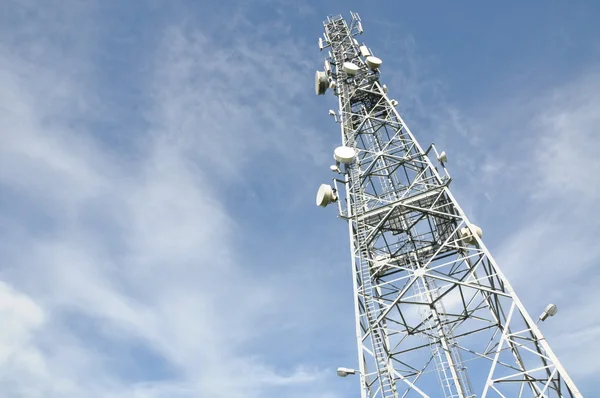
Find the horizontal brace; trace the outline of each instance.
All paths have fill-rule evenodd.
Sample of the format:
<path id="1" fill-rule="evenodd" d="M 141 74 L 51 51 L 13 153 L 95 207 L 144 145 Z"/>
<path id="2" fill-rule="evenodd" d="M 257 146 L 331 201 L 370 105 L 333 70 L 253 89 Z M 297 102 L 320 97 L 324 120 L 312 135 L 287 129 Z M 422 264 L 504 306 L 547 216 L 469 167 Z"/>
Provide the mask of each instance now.
<path id="1" fill-rule="evenodd" d="M 395 209 L 397 207 L 406 205 L 423 200 L 435 195 L 439 194 L 439 190 L 432 190 L 426 192 L 409 197 L 404 199 L 400 199 L 385 206 L 365 212 L 357 217 L 360 222 L 367 218 L 382 214 Z"/>

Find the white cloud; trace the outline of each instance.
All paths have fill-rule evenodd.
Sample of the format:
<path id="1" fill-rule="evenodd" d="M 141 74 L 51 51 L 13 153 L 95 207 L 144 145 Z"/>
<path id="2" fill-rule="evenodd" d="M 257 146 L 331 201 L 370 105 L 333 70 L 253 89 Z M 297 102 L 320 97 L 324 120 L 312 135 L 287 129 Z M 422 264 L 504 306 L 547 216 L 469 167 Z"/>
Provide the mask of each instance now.
<path id="1" fill-rule="evenodd" d="M 295 289 L 255 277 L 232 242 L 240 230 L 220 194 L 231 178 L 240 178 L 244 164 L 260 155 L 280 156 L 289 146 L 291 134 L 304 149 L 296 152 L 297 160 L 309 160 L 319 149 L 304 128 L 291 127 L 300 110 L 281 117 L 285 105 L 280 99 L 295 97 L 304 83 L 291 78 L 297 72 L 284 70 L 276 64 L 299 58 L 297 46 L 288 39 L 278 50 L 289 59 L 278 59 L 250 37 L 222 50 L 205 39 L 202 32 L 190 27 L 171 27 L 155 54 L 154 72 L 146 87 L 149 93 L 148 129 L 138 136 L 130 154 L 106 145 L 87 119 L 100 120 L 107 108 L 89 106 L 99 100 L 88 89 L 104 83 L 86 69 L 90 61 L 84 51 L 66 52 L 73 62 L 60 65 L 60 57 L 51 57 L 53 43 L 39 42 L 35 34 L 15 52 L 10 43 L 3 45 L 0 81 L 5 89 L 0 96 L 1 116 L 0 185 L 9 198 L 0 214 L 13 233 L 2 235 L 3 270 L 0 294 L 0 313 L 11 321 L 0 335 L 0 346 L 8 359 L 0 360 L 0 389 L 14 396 L 108 397 L 263 396 L 292 389 L 299 394 L 327 390 L 321 379 L 321 370 L 295 365 L 278 366 L 279 360 L 267 351 L 257 358 L 252 342 L 268 338 L 276 341 L 277 331 L 268 329 L 289 318 Z M 136 364 L 148 373 L 165 372 L 156 380 L 128 379 L 117 362 L 128 360 L 126 348 L 134 343 L 154 355 L 153 362 Z M 23 29 L 41 30 L 47 21 L 33 18 Z M 44 56 L 25 56 L 40 46 Z M 246 74 L 238 74 L 240 64 L 247 64 Z M 275 270 L 271 279 L 282 281 Z M 267 319 L 274 314 L 283 318 Z"/>
<path id="2" fill-rule="evenodd" d="M 533 188 L 540 189 L 534 196 L 542 196 L 548 200 L 560 198 L 574 205 L 571 209 L 575 212 L 582 210 L 586 211 L 600 196 L 600 159 L 597 155 L 596 147 L 599 142 L 598 127 L 600 120 L 597 110 L 600 105 L 600 97 L 594 89 L 600 81 L 600 74 L 590 73 L 590 75 L 554 93 L 549 101 L 548 108 L 539 116 L 538 125 L 540 134 L 540 142 L 534 153 L 537 168 L 541 182 Z"/>
<path id="3" fill-rule="evenodd" d="M 29 343 L 36 331 L 44 322 L 44 311 L 28 297 L 15 291 L 6 283 L 0 282 L 0 316 L 2 319 L 2 328 L 0 331 L 0 363 L 5 363 L 17 359 L 20 351 L 27 347 Z M 30 355 L 28 359 L 33 359 Z"/>
<path id="4" fill-rule="evenodd" d="M 283 182 L 293 179 L 297 191 L 280 189 L 270 203 L 292 208 L 302 201 L 307 178 L 299 164 L 327 164 L 331 156 L 322 150 L 325 139 L 304 122 L 306 111 L 294 107 L 302 96 L 313 95 L 310 77 L 315 67 L 304 58 L 305 42 L 290 39 L 285 27 L 254 26 L 239 12 L 221 32 L 224 38 L 233 29 L 246 29 L 236 42 L 217 42 L 192 24 L 168 28 L 157 48 L 148 49 L 150 72 L 139 75 L 144 96 L 143 129 L 123 126 L 117 134 L 127 135 L 131 147 L 122 149 L 90 121 L 114 118 L 111 108 L 96 91 L 111 85 L 97 77 L 91 49 L 98 45 L 98 30 L 92 27 L 93 9 L 73 8 L 70 4 L 47 13 L 31 8 L 19 28 L 7 24 L 0 54 L 0 137 L 0 188 L 3 192 L 0 220 L 10 233 L 1 233 L 0 316 L 10 320 L 0 334 L 0 389 L 14 396 L 108 397 L 267 396 L 337 396 L 323 378 L 333 372 L 285 361 L 286 353 L 259 352 L 257 348 L 272 344 L 280 351 L 299 349 L 276 345 L 277 336 L 293 329 L 319 330 L 319 317 L 332 312 L 319 300 L 324 291 L 309 284 L 315 280 L 280 265 L 294 261 L 289 256 L 268 267 L 269 277 L 257 277 L 236 243 L 240 236 L 256 232 L 244 230 L 232 215 L 232 205 L 224 194 L 235 180 L 242 199 L 272 195 L 271 191 L 260 193 L 243 180 L 255 170 Z M 576 377 L 591 379 L 596 370 L 598 320 L 591 308 L 596 299 L 591 290 L 597 278 L 589 276 L 600 253 L 592 249 L 597 223 L 588 215 L 596 199 L 597 173 L 578 172 L 599 169 L 593 152 L 599 100 L 591 88 L 599 82 L 593 78 L 559 90 L 553 99 L 538 101 L 536 125 L 544 128 L 531 132 L 540 146 L 522 165 L 536 176 L 519 185 L 536 186 L 534 201 L 528 202 L 523 226 L 510 227 L 514 234 L 498 256 L 527 302 L 543 307 L 549 299 L 556 300 L 561 312 L 543 327 Z M 441 98 L 433 108 L 422 102 L 423 89 L 438 97 L 439 82 L 423 82 L 417 65 L 410 64 L 415 75 L 399 82 L 392 92 L 403 91 L 413 106 L 425 115 L 440 110 L 439 132 L 459 133 L 479 150 L 486 142 L 470 135 L 474 127 Z M 120 374 L 134 367 L 118 363 L 128 358 L 127 347 L 135 345 L 153 356 L 149 363 L 136 363 L 143 373 L 160 373 L 152 380 Z M 513 173 L 514 158 L 492 156 L 483 166 L 488 190 L 498 175 Z M 480 156 L 453 156 L 461 145 L 449 139 L 442 144 L 455 147 L 449 154 L 473 178 L 469 186 L 476 187 Z M 317 255 L 302 253 L 306 273 L 317 273 L 325 279 L 330 270 Z M 268 156 L 280 167 L 262 169 L 252 164 Z M 537 288 L 525 284 L 534 277 L 541 281 Z M 280 32 L 278 44 L 265 40 Z M 574 335 L 570 326 L 579 322 L 581 329 Z M 573 288 L 564 288 L 563 281 L 571 279 Z M 70 46 L 58 46 L 69 36 Z M 588 342 L 577 347 L 575 339 Z"/>

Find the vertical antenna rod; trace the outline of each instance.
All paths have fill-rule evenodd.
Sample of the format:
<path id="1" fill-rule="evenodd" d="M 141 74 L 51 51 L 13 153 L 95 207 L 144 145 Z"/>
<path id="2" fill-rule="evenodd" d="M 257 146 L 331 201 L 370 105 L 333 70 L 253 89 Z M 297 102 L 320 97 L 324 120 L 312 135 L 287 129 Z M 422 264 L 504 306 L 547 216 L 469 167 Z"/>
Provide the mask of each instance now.
<path id="1" fill-rule="evenodd" d="M 370 49 L 355 38 L 364 31 L 359 15 L 352 12 L 349 24 L 341 15 L 328 17 L 324 24 L 324 36 L 318 40 L 319 48 L 327 53 L 323 71 L 315 72 L 315 91 L 318 96 L 330 90 L 338 97 L 339 111 L 330 113 L 341 126 L 341 146 L 335 149 L 333 171 L 340 175 L 334 179 L 334 186 L 322 184 L 317 195 L 317 206 L 337 203 L 340 217 L 348 221 L 352 262 L 359 370 L 340 368 L 338 375 L 359 373 L 362 398 L 430 397 L 459 398 L 486 397 L 582 397 L 483 243 L 481 229 L 469 221 L 449 189 L 451 179 L 445 166 L 448 157 L 432 145 L 423 150 L 397 111 L 397 101 L 389 98 L 387 87 L 380 82 L 381 59 L 375 57 Z M 436 166 L 429 157 L 435 155 Z"/>

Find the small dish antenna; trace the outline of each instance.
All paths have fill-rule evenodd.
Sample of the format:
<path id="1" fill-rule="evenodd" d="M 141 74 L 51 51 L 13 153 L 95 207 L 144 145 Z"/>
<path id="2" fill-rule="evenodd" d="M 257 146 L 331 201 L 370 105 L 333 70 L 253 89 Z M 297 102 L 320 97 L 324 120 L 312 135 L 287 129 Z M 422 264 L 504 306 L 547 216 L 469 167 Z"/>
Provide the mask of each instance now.
<path id="1" fill-rule="evenodd" d="M 344 71 L 350 76 L 354 76 L 358 72 L 359 68 L 358 66 L 350 62 L 345 62 L 343 65 Z"/>
<path id="2" fill-rule="evenodd" d="M 398 105 L 398 101 L 394 99 L 393 98 L 390 102 L 393 107 L 394 105 L 394 107 Z"/>
<path id="3" fill-rule="evenodd" d="M 317 95 L 324 95 L 329 85 L 329 83 L 327 77 L 326 72 L 320 71 L 316 71 L 315 76 L 315 91 Z"/>
<path id="4" fill-rule="evenodd" d="M 446 152 L 444 151 L 442 151 L 437 158 L 440 163 L 446 163 L 448 161 Z"/>
<path id="5" fill-rule="evenodd" d="M 374 70 L 378 69 L 381 65 L 382 64 L 382 60 L 374 56 L 368 56 L 367 58 L 366 56 L 366 61 L 367 65 L 370 69 Z"/>
<path id="6" fill-rule="evenodd" d="M 339 146 L 341 147 L 337 147 L 334 151 L 334 159 L 338 162 L 345 164 L 348 164 L 353 162 L 356 156 L 356 152 L 353 148 L 345 146 Z"/>
<path id="7" fill-rule="evenodd" d="M 330 185 L 326 184 L 321 184 L 318 190 L 316 198 L 316 205 L 321 207 L 325 207 L 329 204 L 333 202 L 337 201 L 337 197 L 333 189 Z"/>
<path id="8" fill-rule="evenodd" d="M 471 224 L 470 227 L 464 227 L 460 229 L 459 233 L 460 235 L 463 239 L 465 243 L 474 245 L 475 243 L 476 245 L 476 240 L 473 234 L 474 231 L 480 239 L 481 238 L 483 233 L 481 228 L 474 224 Z"/>

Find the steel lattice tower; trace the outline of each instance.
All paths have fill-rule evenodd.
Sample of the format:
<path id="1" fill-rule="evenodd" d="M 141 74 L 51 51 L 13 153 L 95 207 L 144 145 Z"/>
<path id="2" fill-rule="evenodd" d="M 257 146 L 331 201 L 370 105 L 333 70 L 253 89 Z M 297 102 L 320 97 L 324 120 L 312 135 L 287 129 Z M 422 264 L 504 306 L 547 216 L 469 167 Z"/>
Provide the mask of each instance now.
<path id="1" fill-rule="evenodd" d="M 444 397 L 448 398 L 485 397 L 582 397 L 544 338 L 536 323 L 527 312 L 481 239 L 481 229 L 470 222 L 449 190 L 450 177 L 445 167 L 446 155 L 438 152 L 432 144 L 424 151 L 396 110 L 397 102 L 388 98 L 386 87 L 380 81 L 381 60 L 373 56 L 370 49 L 355 39 L 363 31 L 359 15 L 352 13 L 350 24 L 342 16 L 328 17 L 324 24 L 324 37 L 319 39 L 319 47 L 329 53 L 323 70 L 315 75 L 316 93 L 320 95 L 330 89 L 339 99 L 339 112 L 329 112 L 341 126 L 342 145 L 334 151 L 335 164 L 330 168 L 340 175 L 333 179 L 334 186 L 323 184 L 317 195 L 317 205 L 337 204 L 340 217 L 348 221 L 352 262 L 359 364 L 358 371 L 340 368 L 339 374 L 359 373 L 362 397 Z M 542 320 L 556 311 L 550 305 L 542 315 Z"/>

